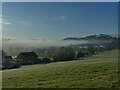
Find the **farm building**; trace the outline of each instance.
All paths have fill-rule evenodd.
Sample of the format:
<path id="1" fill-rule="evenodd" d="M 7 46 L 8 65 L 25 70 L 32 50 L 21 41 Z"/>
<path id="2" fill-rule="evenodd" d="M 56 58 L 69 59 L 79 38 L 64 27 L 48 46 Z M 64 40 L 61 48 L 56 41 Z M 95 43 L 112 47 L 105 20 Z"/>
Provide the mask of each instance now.
<path id="1" fill-rule="evenodd" d="M 35 52 L 24 52 L 20 53 L 17 57 L 17 61 L 18 59 L 21 63 L 22 64 L 33 64 L 37 62 L 38 58 L 38 57 Z"/>
<path id="2" fill-rule="evenodd" d="M 3 61 L 4 59 L 11 60 L 12 60 L 12 56 L 6 56 L 2 57 Z"/>
<path id="3" fill-rule="evenodd" d="M 35 52 L 22 52 L 24 53 L 20 53 L 17 57 L 17 59 L 29 60 L 33 60 L 38 59 L 38 57 Z"/>

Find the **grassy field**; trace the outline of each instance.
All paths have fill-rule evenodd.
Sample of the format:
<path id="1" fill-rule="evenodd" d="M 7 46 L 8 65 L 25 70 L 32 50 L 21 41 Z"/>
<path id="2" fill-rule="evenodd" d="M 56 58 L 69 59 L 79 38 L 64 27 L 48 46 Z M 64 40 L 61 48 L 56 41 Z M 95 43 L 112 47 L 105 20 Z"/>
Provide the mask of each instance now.
<path id="1" fill-rule="evenodd" d="M 50 63 L 52 64 L 36 65 L 28 66 L 23 68 L 17 69 L 8 70 L 4 70 L 2 74 L 3 76 L 3 88 L 96 88 L 107 87 L 105 88 L 117 87 L 118 81 L 118 65 L 117 67 L 118 61 L 118 51 L 116 50 L 112 50 L 114 51 L 110 51 L 104 52 L 100 54 L 89 57 L 87 59 L 83 60 L 71 61 L 62 62 Z"/>

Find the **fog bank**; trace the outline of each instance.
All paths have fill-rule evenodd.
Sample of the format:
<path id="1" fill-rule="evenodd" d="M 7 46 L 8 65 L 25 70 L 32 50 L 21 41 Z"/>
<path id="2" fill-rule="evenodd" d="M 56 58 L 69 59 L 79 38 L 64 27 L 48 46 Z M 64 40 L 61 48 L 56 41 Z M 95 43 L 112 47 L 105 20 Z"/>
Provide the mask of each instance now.
<path id="1" fill-rule="evenodd" d="M 40 48 L 45 47 L 43 48 L 47 47 L 56 46 L 57 47 L 62 46 L 66 46 L 72 44 L 74 45 L 77 44 L 87 43 L 87 41 L 76 41 L 72 40 L 68 41 L 56 40 L 10 40 L 8 41 L 2 41 L 2 46 L 3 48 L 12 47 L 34 47 L 38 48 L 36 47 Z"/>

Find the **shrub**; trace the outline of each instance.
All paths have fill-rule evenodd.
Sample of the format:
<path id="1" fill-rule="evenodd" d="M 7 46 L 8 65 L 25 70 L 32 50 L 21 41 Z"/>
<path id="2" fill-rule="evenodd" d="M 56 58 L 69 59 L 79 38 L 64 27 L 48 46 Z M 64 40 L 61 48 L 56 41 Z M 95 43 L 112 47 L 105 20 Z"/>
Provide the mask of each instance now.
<path id="1" fill-rule="evenodd" d="M 20 63 L 17 62 L 13 60 L 4 60 L 2 63 L 2 67 L 3 65 L 2 69 L 8 69 L 17 68 L 21 66 Z"/>
<path id="2" fill-rule="evenodd" d="M 49 58 L 44 58 L 41 60 L 45 63 L 50 63 L 51 62 Z"/>
<path id="3" fill-rule="evenodd" d="M 77 55 L 78 58 L 83 57 L 87 56 L 86 55 L 86 53 L 84 53 L 80 51 L 79 51 Z"/>

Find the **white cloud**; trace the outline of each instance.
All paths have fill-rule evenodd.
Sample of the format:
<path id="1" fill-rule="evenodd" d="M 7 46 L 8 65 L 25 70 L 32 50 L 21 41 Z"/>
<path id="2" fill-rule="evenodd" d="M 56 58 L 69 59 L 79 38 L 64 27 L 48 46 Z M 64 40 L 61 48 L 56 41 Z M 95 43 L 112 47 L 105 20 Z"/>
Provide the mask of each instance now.
<path id="1" fill-rule="evenodd" d="M 60 16 L 58 17 L 54 17 L 53 20 L 58 21 L 62 21 L 66 20 L 66 16 Z"/>
<path id="2" fill-rule="evenodd" d="M 6 22 L 4 19 L 0 18 L 0 26 L 5 25 L 10 25 L 11 23 L 10 22 Z"/>

